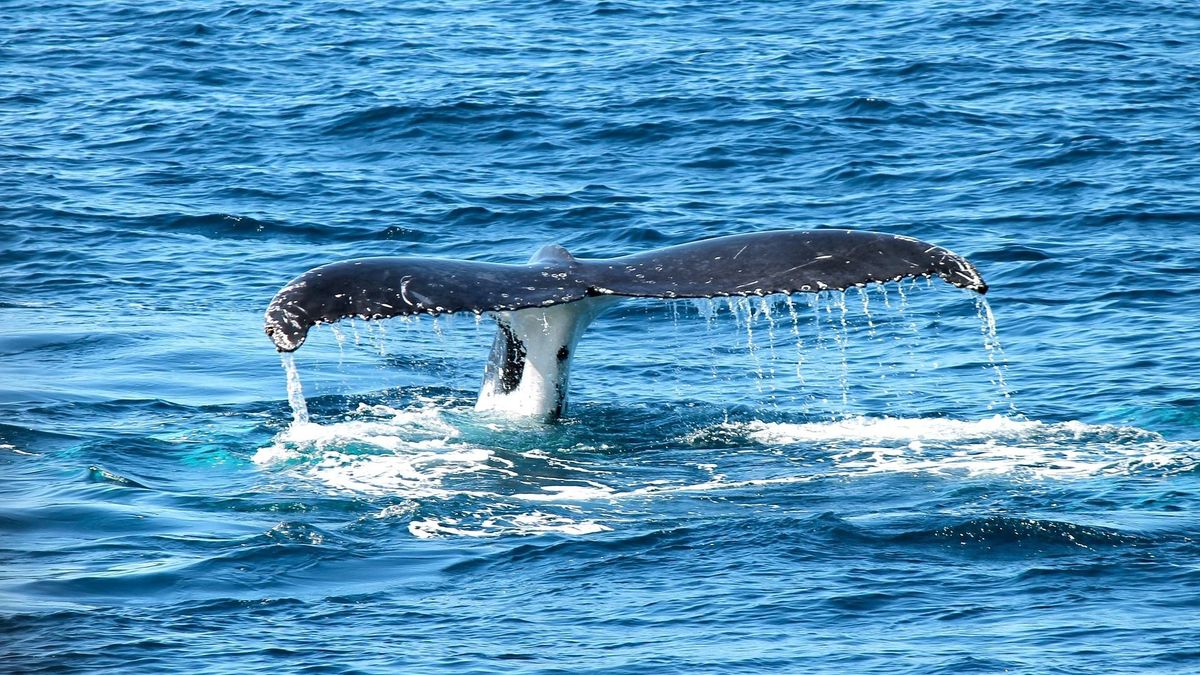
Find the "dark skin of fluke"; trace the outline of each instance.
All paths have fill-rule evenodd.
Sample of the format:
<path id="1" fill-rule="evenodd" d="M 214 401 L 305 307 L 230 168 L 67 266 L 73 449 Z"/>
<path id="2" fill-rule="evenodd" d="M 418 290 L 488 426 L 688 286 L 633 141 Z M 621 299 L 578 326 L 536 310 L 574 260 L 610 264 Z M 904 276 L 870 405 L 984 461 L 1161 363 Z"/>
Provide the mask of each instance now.
<path id="1" fill-rule="evenodd" d="M 279 351 L 289 352 L 301 347 L 311 326 L 351 317 L 379 319 L 402 315 L 508 311 L 547 306 L 605 295 L 670 299 L 744 296 L 837 290 L 906 278 L 937 276 L 955 286 L 985 294 L 987 286 L 976 269 L 965 259 L 935 245 L 902 236 L 873 232 L 831 229 L 806 231 L 770 231 L 714 238 L 611 259 L 576 259 L 560 246 L 546 246 L 527 264 L 519 265 L 423 258 L 387 257 L 350 260 L 314 268 L 289 283 L 274 297 L 266 313 L 265 330 Z"/>

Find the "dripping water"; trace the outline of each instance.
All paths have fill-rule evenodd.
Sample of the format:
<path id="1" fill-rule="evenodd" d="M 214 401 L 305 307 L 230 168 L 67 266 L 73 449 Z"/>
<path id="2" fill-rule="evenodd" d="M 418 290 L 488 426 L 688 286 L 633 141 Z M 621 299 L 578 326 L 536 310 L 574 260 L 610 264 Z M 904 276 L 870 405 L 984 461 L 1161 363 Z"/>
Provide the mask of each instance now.
<path id="1" fill-rule="evenodd" d="M 919 365 L 919 361 L 916 350 L 921 330 L 915 320 L 910 320 L 908 314 L 908 295 L 905 290 L 904 281 L 900 280 L 895 286 L 900 299 L 897 311 L 901 328 L 895 333 L 895 340 L 903 343 L 906 356 L 908 384 L 901 384 L 906 390 L 906 396 L 917 396 L 920 389 L 919 381 L 923 379 L 925 374 Z"/>
<path id="2" fill-rule="evenodd" d="M 1011 412 L 1017 412 L 1014 401 L 1006 380 L 1007 361 L 997 336 L 997 328 L 994 315 L 987 300 L 984 296 L 977 296 L 976 301 L 977 314 L 980 320 L 980 327 L 989 366 L 996 378 L 991 382 L 999 387 L 1001 393 Z M 994 409 L 995 402 L 989 403 L 989 409 Z"/>
<path id="3" fill-rule="evenodd" d="M 372 334 L 372 337 L 376 342 L 377 349 L 380 356 L 382 357 L 387 355 L 386 330 L 382 322 L 375 322 L 375 330 Z"/>
<path id="4" fill-rule="evenodd" d="M 299 376 L 294 359 L 294 354 L 290 352 L 281 352 L 282 366 L 286 373 L 288 399 L 293 412 L 293 424 L 308 424 L 310 419 Z"/>
<path id="5" fill-rule="evenodd" d="M 757 316 L 765 319 L 767 331 L 767 342 L 770 359 L 772 366 L 770 370 L 771 377 L 774 377 L 774 364 L 776 360 L 775 345 L 775 318 L 772 308 L 771 301 L 766 297 L 760 297 Z"/>
<path id="6" fill-rule="evenodd" d="M 868 329 L 868 336 L 873 340 L 876 336 L 876 327 L 872 316 L 870 312 L 869 303 L 869 296 L 866 288 L 860 286 L 856 288 L 858 294 L 862 305 L 862 311 L 866 321 Z"/>
<path id="7" fill-rule="evenodd" d="M 708 361 L 712 378 L 716 381 L 719 377 L 717 366 L 717 359 L 713 353 L 713 346 L 712 337 L 717 314 L 718 310 L 718 306 L 714 300 L 710 298 L 699 298 L 692 301 L 693 306 L 697 311 L 699 315 L 705 319 L 706 323 L 706 334 L 708 338 L 708 344 L 706 348 L 709 353 Z"/>
<path id="8" fill-rule="evenodd" d="M 849 367 L 847 351 L 849 339 L 849 327 L 847 317 L 846 292 L 837 292 L 837 304 L 840 311 L 840 326 L 835 334 L 835 341 L 839 350 L 840 363 L 839 382 L 841 390 L 842 414 L 848 414 L 849 398 Z"/>
<path id="9" fill-rule="evenodd" d="M 772 309 L 771 301 L 766 297 L 759 297 L 757 312 L 753 312 L 754 318 L 764 318 L 767 332 L 768 360 L 769 367 L 766 371 L 766 382 L 770 392 L 770 399 L 773 406 L 778 408 L 777 391 L 775 375 L 775 366 L 777 362 L 775 347 L 775 323 L 776 319 Z M 746 302 L 749 309 L 753 310 L 753 300 L 747 296 Z"/>
<path id="10" fill-rule="evenodd" d="M 331 324 L 330 329 L 338 347 L 339 356 L 338 361 L 338 365 L 340 366 L 344 364 L 345 354 L 345 349 L 346 336 L 337 326 Z"/>
<path id="11" fill-rule="evenodd" d="M 673 329 L 672 335 L 675 337 L 677 350 L 683 347 L 678 343 L 682 334 L 680 330 L 680 302 L 676 301 L 669 302 L 671 312 Z M 673 390 L 676 399 L 684 399 L 684 393 L 682 388 L 683 374 L 684 368 L 679 360 L 674 360 L 673 371 L 675 375 L 673 379 L 674 383 Z"/>
<path id="12" fill-rule="evenodd" d="M 786 295 L 785 299 L 792 327 L 792 335 L 795 341 L 796 353 L 796 374 L 798 381 L 801 385 L 805 384 L 802 367 L 804 362 L 804 343 L 799 330 L 799 317 L 793 299 L 791 295 Z"/>
<path id="13" fill-rule="evenodd" d="M 781 298 L 749 297 L 692 300 L 690 306 L 705 319 L 707 332 L 713 335 L 719 317 L 728 310 L 744 340 L 745 354 L 750 357 L 758 392 L 770 395 L 772 406 L 780 406 L 779 396 L 793 385 L 776 379 L 777 359 L 791 357 L 785 343 L 794 344 L 795 360 L 780 371 L 794 369 L 799 390 L 795 400 L 808 414 L 810 405 L 819 404 L 833 414 L 849 414 L 851 407 L 851 375 L 852 355 L 850 343 L 854 336 L 903 342 L 874 359 L 873 375 L 879 379 L 879 389 L 869 384 L 862 390 L 867 396 L 877 392 L 898 398 L 898 405 L 923 388 L 893 379 L 897 374 L 916 379 L 939 367 L 937 362 L 919 367 L 915 346 L 924 333 L 909 311 L 910 292 L 920 286 L 897 283 L 894 296 L 884 284 L 875 285 L 880 296 L 871 303 L 871 287 L 858 289 L 858 302 L 848 292 L 806 293 L 811 319 L 801 322 L 802 308 L 790 294 Z M 976 297 L 977 314 L 987 358 L 986 370 L 1000 395 L 989 397 L 988 409 L 1006 405 L 1015 412 L 1015 403 L 1007 382 L 1007 364 L 998 339 L 995 318 L 985 299 Z M 368 321 L 361 332 L 352 318 L 348 327 L 332 328 L 341 357 L 348 341 L 386 355 L 387 335 L 382 327 Z M 281 354 L 295 424 L 309 422 L 309 414 L 292 354 Z M 434 317 L 426 324 L 421 317 L 404 317 L 400 320 L 408 330 L 430 328 L 439 343 L 446 339 L 448 318 Z M 677 338 L 689 313 L 685 304 L 682 320 L 679 303 L 671 303 L 671 321 Z M 702 360 L 714 378 L 719 378 L 719 357 Z M 908 355 L 908 368 L 885 357 L 889 352 Z M 482 313 L 474 316 L 477 331 L 482 327 Z M 677 383 L 687 380 L 679 365 Z M 682 398 L 687 394 L 677 385 L 677 395 Z"/>
<path id="14" fill-rule="evenodd" d="M 822 354 L 828 354 L 830 349 L 829 342 L 825 328 L 825 321 L 823 316 L 822 293 L 813 293 L 808 298 L 809 305 L 812 310 L 812 322 L 814 327 L 816 350 Z M 822 404 L 829 404 L 829 399 L 823 395 L 819 399 Z M 831 310 L 824 308 L 826 314 Z M 834 343 L 838 343 L 835 336 Z"/>
<path id="15" fill-rule="evenodd" d="M 730 297 L 727 301 L 729 310 L 734 317 L 737 324 L 745 329 L 746 341 L 746 348 L 752 360 L 757 378 L 756 386 L 759 393 L 763 391 L 764 380 L 766 376 L 758 352 L 758 346 L 755 341 L 753 324 L 754 320 L 754 309 L 747 297 Z M 743 323 L 743 311 L 745 315 Z"/>

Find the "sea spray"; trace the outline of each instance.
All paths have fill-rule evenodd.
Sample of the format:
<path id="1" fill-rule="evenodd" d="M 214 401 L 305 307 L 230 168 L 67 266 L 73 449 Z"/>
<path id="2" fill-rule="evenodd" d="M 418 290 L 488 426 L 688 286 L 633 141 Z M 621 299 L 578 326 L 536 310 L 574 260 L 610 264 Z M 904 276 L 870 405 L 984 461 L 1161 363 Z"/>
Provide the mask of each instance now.
<path id="1" fill-rule="evenodd" d="M 281 362 L 286 374 L 288 398 L 293 412 L 293 423 L 297 425 L 302 424 L 307 424 L 310 420 L 306 402 L 303 395 L 301 383 L 295 363 L 293 352 L 281 352 Z"/>

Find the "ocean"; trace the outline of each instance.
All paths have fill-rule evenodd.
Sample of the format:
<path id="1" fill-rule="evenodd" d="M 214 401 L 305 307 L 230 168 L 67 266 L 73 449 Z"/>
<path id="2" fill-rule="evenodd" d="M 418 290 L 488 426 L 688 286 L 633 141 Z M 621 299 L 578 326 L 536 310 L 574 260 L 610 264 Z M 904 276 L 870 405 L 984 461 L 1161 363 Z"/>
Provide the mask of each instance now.
<path id="1" fill-rule="evenodd" d="M 159 673 L 1191 673 L 1200 670 L 1200 397 L 1195 337 L 1200 298 L 1200 7 L 1174 2 L 759 1 L 233 2 L 11 0 L 0 7 L 0 672 Z M 363 256 L 412 256 L 520 263 L 547 242 L 599 259 L 745 231 L 855 228 L 918 237 L 968 257 L 992 287 L 985 299 L 933 279 L 787 297 L 623 302 L 597 319 L 577 348 L 566 417 L 549 425 L 496 418 L 472 410 L 495 323 L 469 314 L 318 326 L 294 359 L 312 420 L 294 424 L 284 369 L 262 326 L 265 306 L 283 284 L 314 265 Z"/>

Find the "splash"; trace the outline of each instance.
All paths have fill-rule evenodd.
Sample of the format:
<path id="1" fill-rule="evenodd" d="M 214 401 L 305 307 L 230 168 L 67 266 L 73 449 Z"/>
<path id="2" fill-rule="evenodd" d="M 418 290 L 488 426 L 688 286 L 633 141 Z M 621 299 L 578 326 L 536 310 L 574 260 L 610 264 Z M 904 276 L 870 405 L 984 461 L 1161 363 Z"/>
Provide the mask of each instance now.
<path id="1" fill-rule="evenodd" d="M 362 404 L 342 421 L 320 424 L 292 425 L 252 457 L 261 468 L 278 473 L 332 494 L 371 498 L 403 499 L 403 503 L 387 505 L 372 517 L 405 521 L 410 534 L 418 538 L 463 537 L 488 537 L 553 533 L 579 535 L 608 531 L 610 527 L 590 518 L 579 518 L 572 504 L 544 504 L 531 509 L 535 500 L 523 499 L 514 489 L 547 474 L 563 481 L 563 475 L 586 471 L 552 454 L 532 450 L 521 456 L 531 461 L 518 469 L 513 453 L 465 438 L 464 429 L 481 432 L 457 417 L 461 411 L 429 398 L 408 409 Z M 567 492 L 560 501 L 576 501 L 567 498 L 581 496 Z M 512 439 L 512 430 L 500 430 L 506 439 Z"/>
<path id="2" fill-rule="evenodd" d="M 383 405 L 361 404 L 341 421 L 324 424 L 310 423 L 293 425 L 276 436 L 272 445 L 261 449 L 254 456 L 254 462 L 264 465 L 279 461 L 331 451 L 345 450 L 356 444 L 393 452 L 442 444 L 460 434 L 459 429 L 445 419 L 445 412 L 434 400 L 421 399 L 416 407 L 409 409 L 398 409 Z"/>
<path id="3" fill-rule="evenodd" d="M 310 420 L 309 413 L 302 389 L 301 383 L 294 359 L 294 354 L 290 352 L 281 352 L 281 360 L 286 376 L 288 399 L 293 412 L 293 424 L 298 425 L 308 424 Z"/>
<path id="4" fill-rule="evenodd" d="M 263 467 L 287 463 L 295 476 L 333 491 L 381 495 L 398 495 L 410 498 L 445 497 L 460 494 L 487 496 L 489 491 L 446 487 L 447 481 L 477 473 L 489 473 L 495 476 L 512 476 L 510 462 L 496 457 L 493 449 L 460 441 L 461 431 L 448 418 L 448 413 L 436 401 L 423 400 L 412 409 L 398 409 L 383 405 L 361 405 L 341 421 L 324 424 L 295 424 L 275 437 L 272 444 L 257 451 L 252 460 Z"/>

